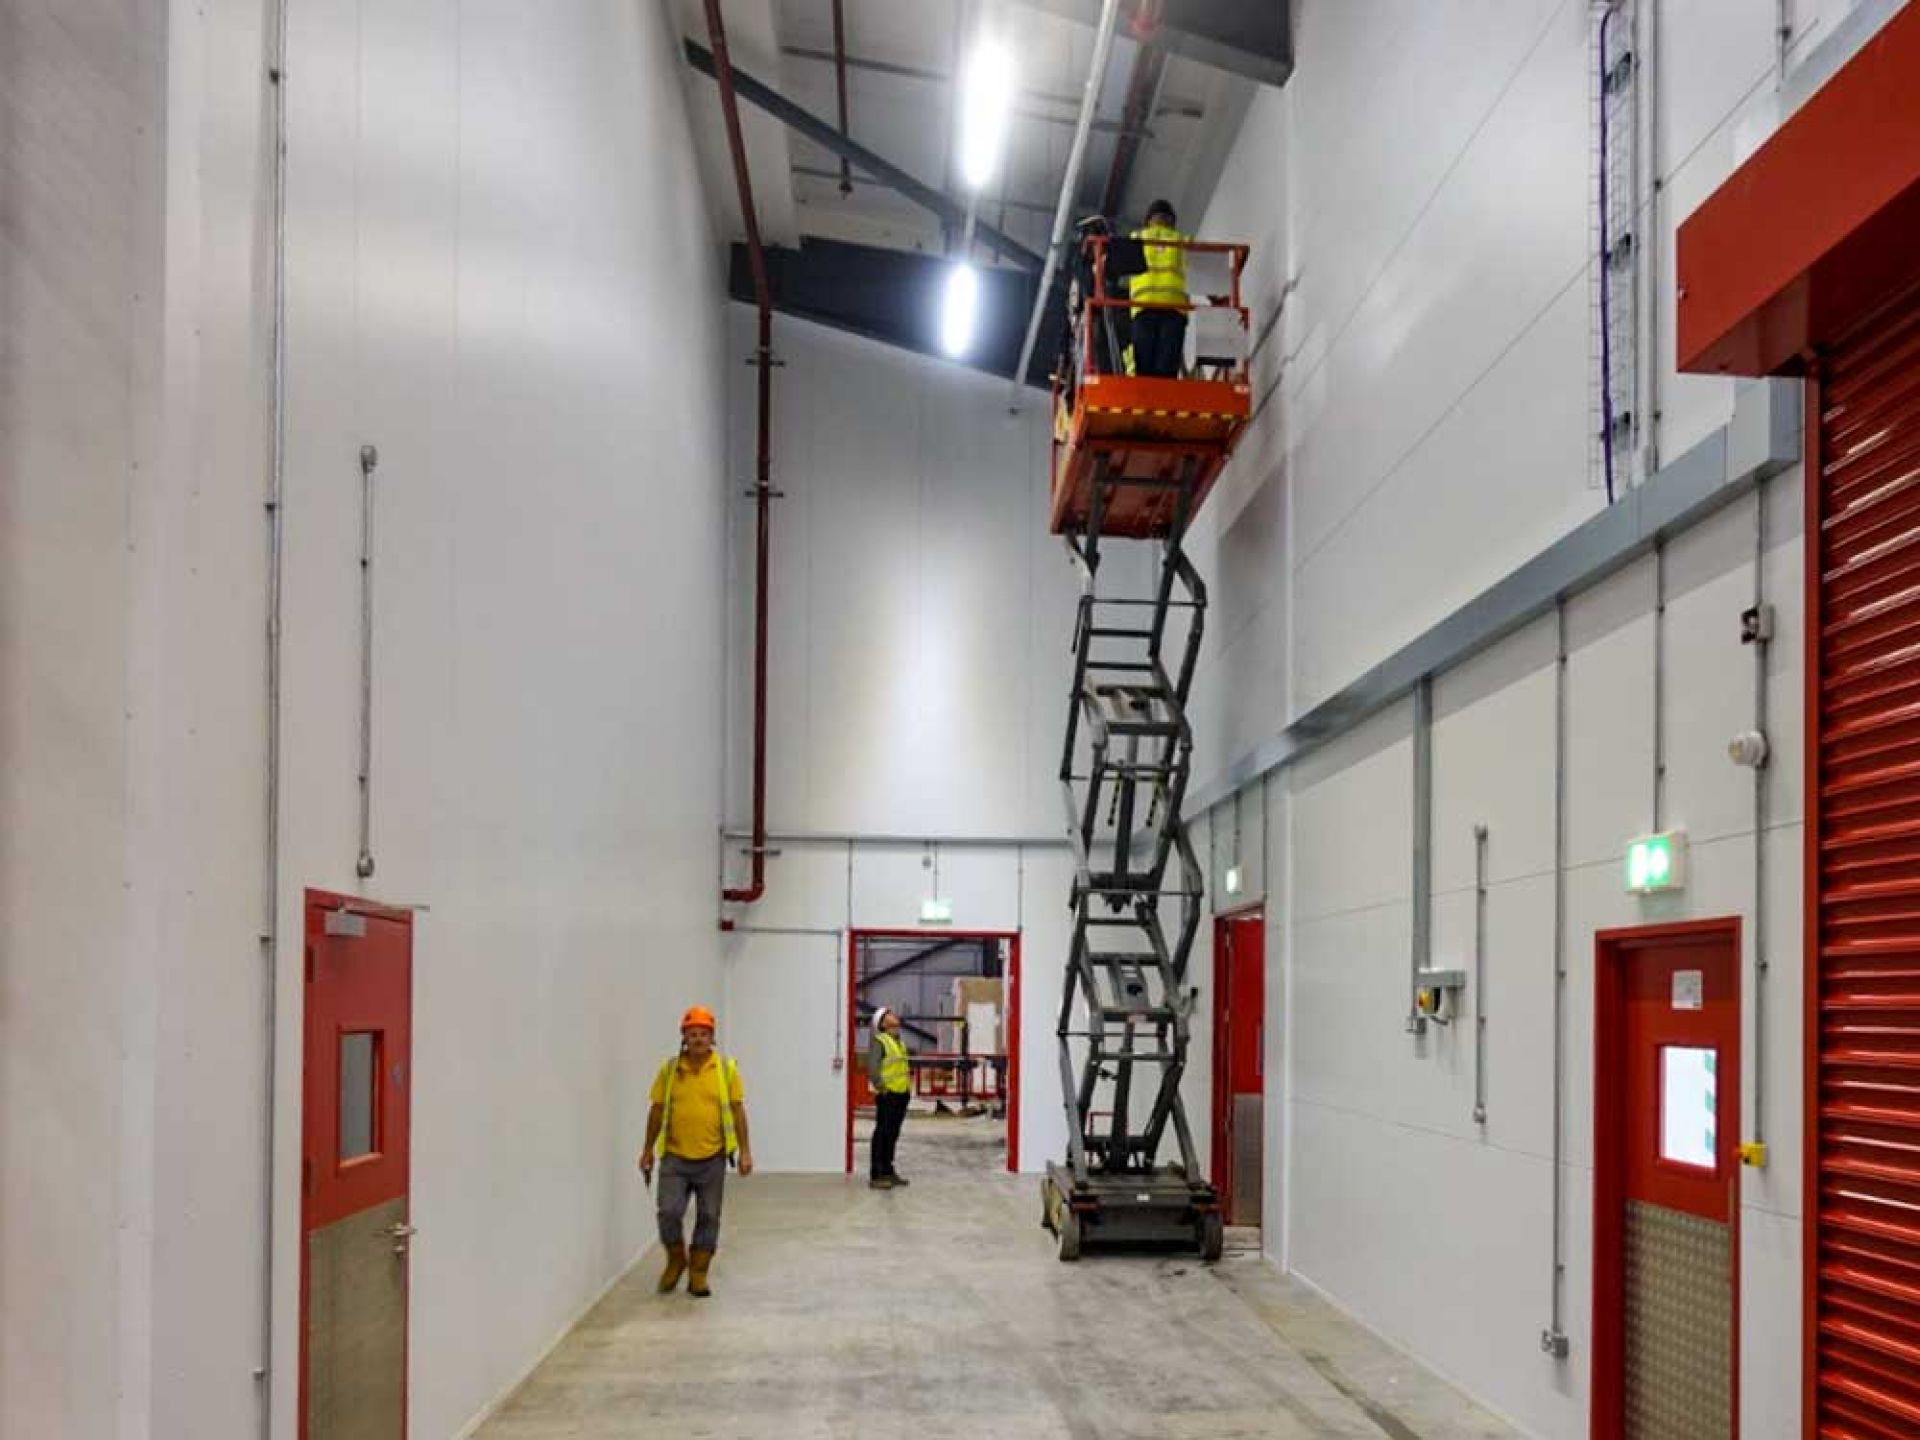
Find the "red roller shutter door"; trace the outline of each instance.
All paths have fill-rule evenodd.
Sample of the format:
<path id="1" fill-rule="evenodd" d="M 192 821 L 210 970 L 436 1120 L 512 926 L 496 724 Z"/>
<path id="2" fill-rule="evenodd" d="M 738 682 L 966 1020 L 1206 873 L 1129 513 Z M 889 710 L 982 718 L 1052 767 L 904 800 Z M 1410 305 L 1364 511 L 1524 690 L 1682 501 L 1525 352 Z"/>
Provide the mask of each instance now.
<path id="1" fill-rule="evenodd" d="M 1808 939 L 1807 1349 L 1810 1434 L 1835 1440 L 1910 1440 L 1920 1433 L 1920 292 L 1913 292 L 1853 330 L 1821 356 L 1810 399 L 1810 535 L 1815 563 L 1809 566 L 1811 812 L 1808 829 L 1811 888 Z"/>

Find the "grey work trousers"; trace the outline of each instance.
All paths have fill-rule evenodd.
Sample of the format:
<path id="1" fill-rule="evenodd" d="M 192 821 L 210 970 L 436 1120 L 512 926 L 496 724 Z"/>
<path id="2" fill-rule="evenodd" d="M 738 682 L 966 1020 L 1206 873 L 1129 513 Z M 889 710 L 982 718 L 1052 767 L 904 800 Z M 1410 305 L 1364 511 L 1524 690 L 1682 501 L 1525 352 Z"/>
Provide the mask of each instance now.
<path id="1" fill-rule="evenodd" d="M 659 1158 L 656 1197 L 659 1233 L 662 1244 L 668 1247 L 684 1243 L 684 1219 L 690 1200 L 698 1203 L 691 1249 L 709 1251 L 717 1250 L 726 1168 L 725 1153 L 700 1161 L 691 1161 L 669 1153 Z"/>

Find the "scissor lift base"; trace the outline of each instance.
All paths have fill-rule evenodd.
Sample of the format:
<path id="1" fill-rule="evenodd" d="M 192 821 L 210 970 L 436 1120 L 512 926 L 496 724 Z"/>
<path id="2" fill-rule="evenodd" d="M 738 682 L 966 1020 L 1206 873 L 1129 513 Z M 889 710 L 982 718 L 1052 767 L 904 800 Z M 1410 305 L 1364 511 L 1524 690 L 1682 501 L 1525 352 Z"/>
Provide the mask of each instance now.
<path id="1" fill-rule="evenodd" d="M 1086 1182 L 1076 1182 L 1069 1167 L 1052 1162 L 1042 1183 L 1044 1227 L 1056 1236 L 1061 1261 L 1075 1260 L 1090 1246 L 1177 1248 L 1195 1251 L 1206 1261 L 1219 1260 L 1224 1244 L 1224 1227 L 1217 1195 L 1211 1185 L 1189 1179 L 1175 1167 L 1161 1167 L 1149 1172 L 1090 1177 Z"/>

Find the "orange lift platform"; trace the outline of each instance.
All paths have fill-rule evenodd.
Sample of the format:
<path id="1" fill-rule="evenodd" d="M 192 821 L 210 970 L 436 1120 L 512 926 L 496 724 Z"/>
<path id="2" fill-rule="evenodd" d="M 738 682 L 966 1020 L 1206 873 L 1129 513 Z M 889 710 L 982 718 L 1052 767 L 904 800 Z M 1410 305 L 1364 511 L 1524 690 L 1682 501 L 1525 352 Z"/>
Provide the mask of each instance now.
<path id="1" fill-rule="evenodd" d="M 1121 332 L 1133 307 L 1131 300 L 1107 294 L 1110 237 L 1095 235 L 1082 241 L 1083 274 L 1092 280 L 1071 321 L 1071 349 L 1054 377 L 1050 528 L 1054 534 L 1085 535 L 1090 529 L 1119 538 L 1162 538 L 1174 524 L 1180 493 L 1187 496 L 1186 520 L 1197 513 L 1251 418 L 1250 315 L 1242 300 L 1240 279 L 1250 250 L 1246 245 L 1196 241 L 1178 242 L 1191 262 L 1214 255 L 1225 260 L 1226 293 L 1198 297 L 1183 305 L 1155 305 L 1141 308 L 1188 313 L 1194 361 L 1178 379 L 1131 375 Z M 1097 489 L 1103 512 L 1096 527 L 1092 523 Z"/>

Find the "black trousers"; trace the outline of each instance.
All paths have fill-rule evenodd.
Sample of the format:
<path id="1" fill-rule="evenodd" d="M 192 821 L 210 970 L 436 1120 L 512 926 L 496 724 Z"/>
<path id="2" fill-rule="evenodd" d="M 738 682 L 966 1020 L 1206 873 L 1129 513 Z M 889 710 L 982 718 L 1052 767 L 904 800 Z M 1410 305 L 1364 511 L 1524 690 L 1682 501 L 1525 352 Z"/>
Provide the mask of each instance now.
<path id="1" fill-rule="evenodd" d="M 1132 341 L 1135 375 L 1146 377 L 1177 378 L 1182 368 L 1187 317 L 1182 311 L 1142 310 L 1132 319 Z"/>
<path id="2" fill-rule="evenodd" d="M 892 1177 L 895 1173 L 895 1156 L 898 1140 L 911 1098 L 910 1092 L 881 1092 L 875 1096 L 876 1122 L 870 1150 L 870 1176 L 875 1179 Z"/>

